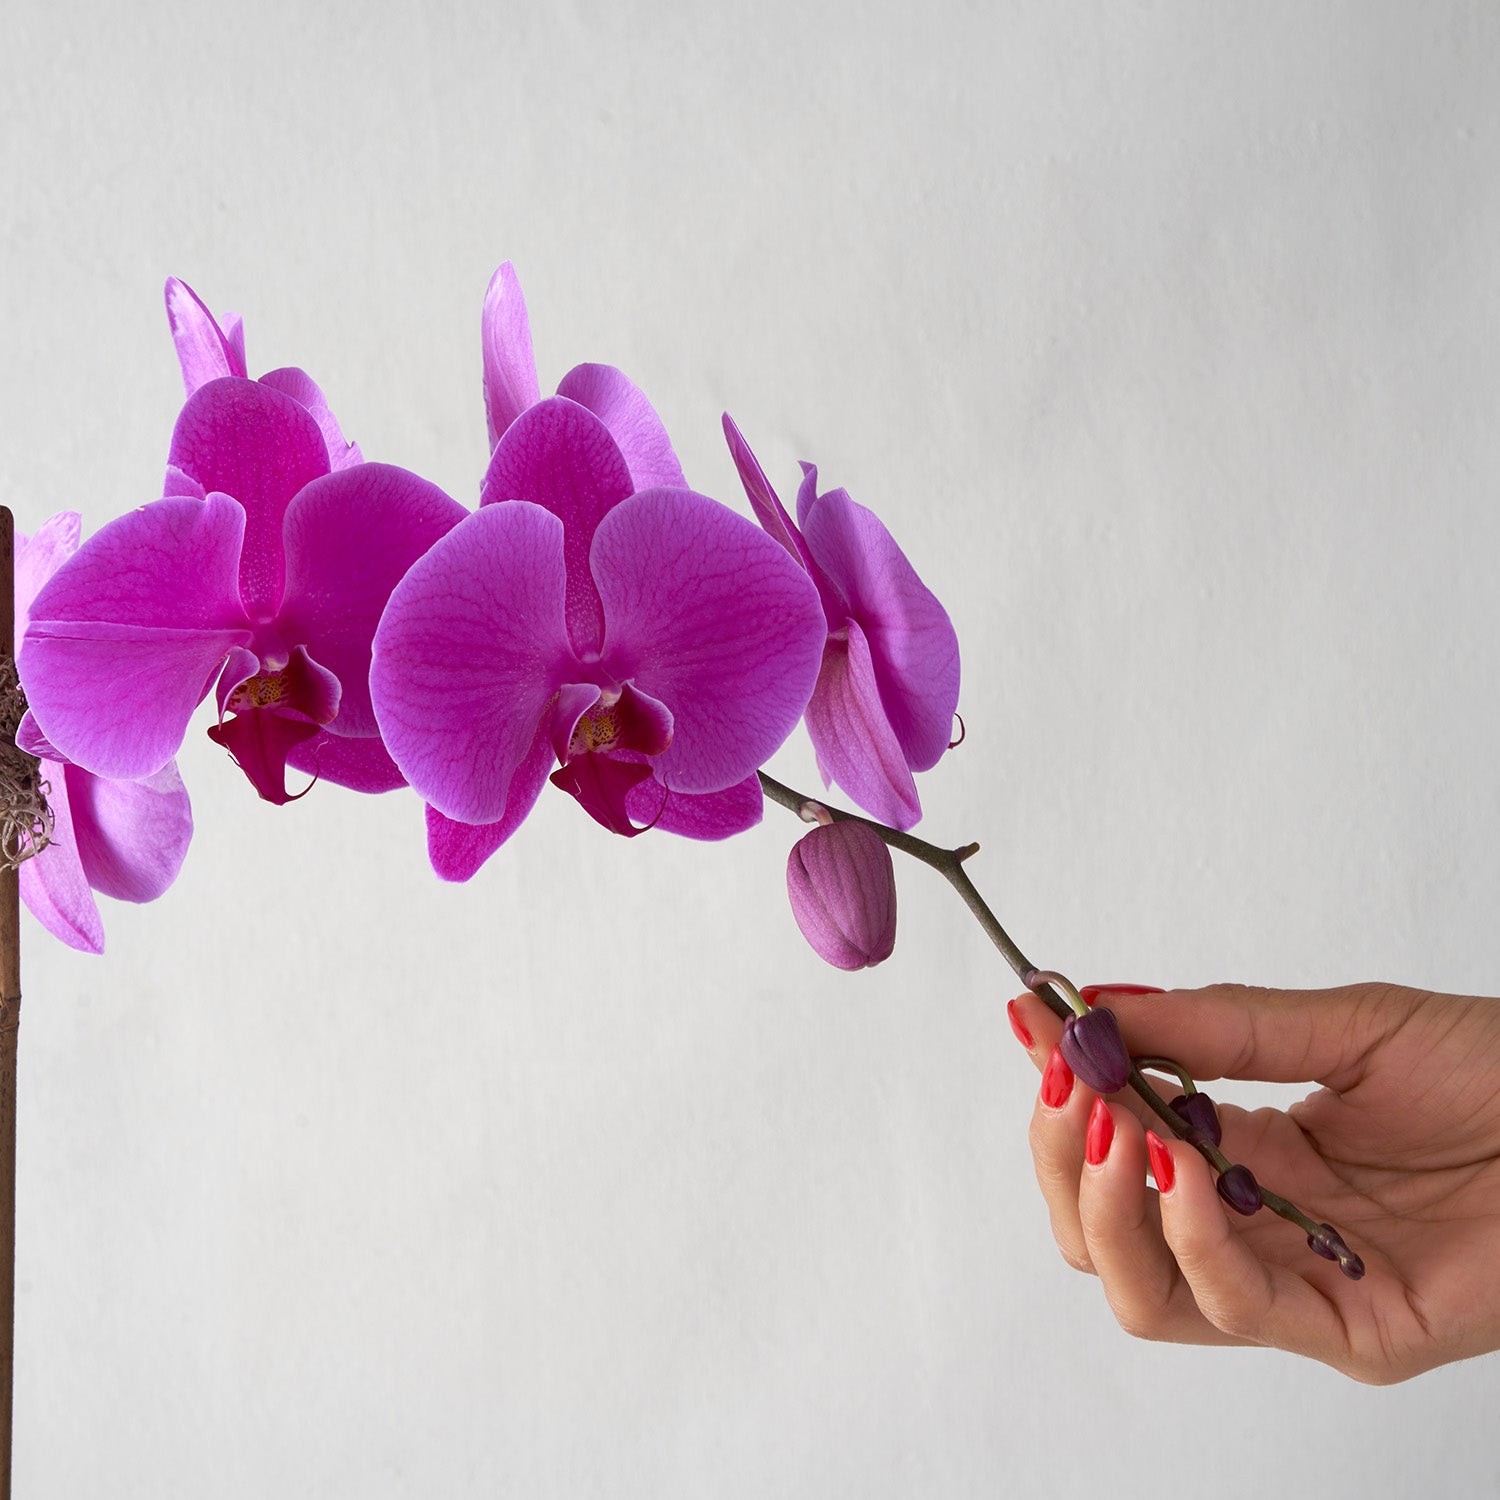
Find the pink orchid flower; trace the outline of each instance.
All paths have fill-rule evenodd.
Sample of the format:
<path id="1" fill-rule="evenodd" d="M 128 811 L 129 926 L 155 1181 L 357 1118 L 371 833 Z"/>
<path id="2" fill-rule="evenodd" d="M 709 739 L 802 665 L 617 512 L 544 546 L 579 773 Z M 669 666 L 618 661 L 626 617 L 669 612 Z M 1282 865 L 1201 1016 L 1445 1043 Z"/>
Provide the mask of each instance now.
<path id="1" fill-rule="evenodd" d="M 556 393 L 588 408 L 604 424 L 624 459 L 637 491 L 660 487 L 687 488 L 684 475 L 660 417 L 645 396 L 622 372 L 611 366 L 585 363 L 572 368 L 561 380 Z M 482 317 L 484 392 L 491 451 L 518 416 L 541 400 L 528 313 L 513 266 L 507 261 L 496 270 L 486 292 Z"/>
<path id="2" fill-rule="evenodd" d="M 188 398 L 174 430 L 169 463 L 182 489 L 105 525 L 42 588 L 34 601 L 19 664 L 36 726 L 61 755 L 99 775 L 132 779 L 153 776 L 176 754 L 196 706 L 217 686 L 219 721 L 208 733 L 230 752 L 266 801 L 287 802 L 284 771 L 290 754 L 313 747 L 321 776 L 359 790 L 382 790 L 403 781 L 380 742 L 368 690 L 370 644 L 382 609 L 404 571 L 467 512 L 425 479 L 393 466 L 361 463 L 331 473 L 323 432 L 303 405 L 264 383 L 227 378 L 208 382 Z"/>
<path id="3" fill-rule="evenodd" d="M 20 866 L 19 891 L 26 906 L 48 931 L 72 948 L 96 954 L 104 950 L 104 931 L 94 892 L 138 904 L 156 899 L 173 883 L 183 863 L 193 830 L 190 801 L 172 761 L 143 782 L 102 779 L 60 758 L 51 746 L 33 739 L 54 820 L 51 843 Z M 43 584 L 79 546 L 80 517 L 68 511 L 49 518 L 30 536 L 15 537 L 15 630 L 18 641 L 25 633 L 32 601 Z"/>
<path id="4" fill-rule="evenodd" d="M 698 838 L 720 838 L 758 821 L 762 798 L 753 773 L 795 726 L 814 684 L 825 631 L 814 586 L 783 550 L 745 520 L 707 497 L 679 488 L 638 489 L 622 452 L 599 416 L 560 396 L 533 405 L 510 422 L 491 459 L 479 508 L 414 565 L 394 591 L 375 638 L 370 690 L 382 737 L 400 769 L 429 804 L 429 848 L 435 870 L 447 879 L 468 879 L 520 824 L 550 777 L 605 827 L 629 836 L 650 824 Z"/>
<path id="5" fill-rule="evenodd" d="M 236 314 L 226 314 L 221 325 L 188 284 L 172 276 L 165 284 L 165 301 L 170 326 L 188 397 L 212 380 L 228 377 L 247 378 L 247 370 L 242 319 Z M 358 446 L 346 440 L 320 389 L 302 369 L 284 366 L 259 377 L 260 382 L 294 399 L 311 414 L 325 437 L 330 469 L 335 471 L 363 462 Z"/>
<path id="6" fill-rule="evenodd" d="M 818 680 L 804 716 L 825 784 L 836 783 L 875 818 L 904 831 L 920 821 L 921 808 L 912 772 L 930 770 L 949 746 L 960 681 L 959 647 L 951 621 L 878 518 L 841 489 L 818 495 L 816 467 L 804 463 L 795 525 L 736 426 L 726 413 L 722 421 L 730 450 L 756 518 L 814 580 L 826 618 L 826 637 Z"/>

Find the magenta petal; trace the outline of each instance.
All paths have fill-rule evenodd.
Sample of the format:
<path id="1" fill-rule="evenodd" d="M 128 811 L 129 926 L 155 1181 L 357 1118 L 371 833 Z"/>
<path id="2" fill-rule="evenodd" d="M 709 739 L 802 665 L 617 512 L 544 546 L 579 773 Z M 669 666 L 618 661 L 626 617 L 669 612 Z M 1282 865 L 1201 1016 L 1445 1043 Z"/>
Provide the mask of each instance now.
<path id="1" fill-rule="evenodd" d="M 320 388 L 304 371 L 295 367 L 283 367 L 260 376 L 259 383 L 273 388 L 290 397 L 304 407 L 315 420 L 324 438 L 330 469 L 335 472 L 363 462 L 359 447 L 345 438 Z"/>
<path id="2" fill-rule="evenodd" d="M 170 763 L 154 776 L 136 783 L 95 777 L 73 765 L 65 768 L 77 848 L 87 880 L 94 889 L 112 898 L 139 903 L 156 899 L 170 887 L 182 867 L 194 829 L 190 801 L 174 763 Z"/>
<path id="3" fill-rule="evenodd" d="M 848 612 L 839 592 L 812 554 L 804 537 L 794 524 L 751 449 L 733 420 L 725 413 L 722 418 L 723 429 L 748 499 L 762 528 L 788 550 L 808 572 L 818 590 L 831 628 L 838 628 Z"/>
<path id="4" fill-rule="evenodd" d="M 252 652 L 242 647 L 235 647 L 229 653 L 216 679 L 215 690 L 216 707 L 220 718 L 230 711 L 230 700 L 243 685 L 260 672 L 261 664 L 259 658 Z"/>
<path id="5" fill-rule="evenodd" d="M 263 799 L 277 806 L 296 799 L 285 787 L 285 771 L 288 755 L 292 748 L 316 736 L 321 726 L 309 720 L 289 717 L 269 709 L 251 708 L 235 714 L 227 720 L 207 728 L 209 738 L 227 750 Z"/>
<path id="6" fill-rule="evenodd" d="M 429 804 L 426 813 L 429 858 L 436 873 L 446 881 L 467 881 L 504 844 L 534 807 L 555 761 L 544 719 L 524 761 L 514 775 L 503 818 L 491 823 L 473 825 L 451 821 Z"/>
<path id="7" fill-rule="evenodd" d="M 655 760 L 656 775 L 673 791 L 712 792 L 734 785 L 763 763 L 795 727 L 815 684 L 826 627 L 815 589 L 784 548 L 751 523 L 709 498 L 684 490 L 654 490 L 635 495 L 604 516 L 596 533 L 590 561 L 608 623 L 603 662 L 610 672 L 660 701 L 674 717 L 673 742 Z"/>
<path id="8" fill-rule="evenodd" d="M 513 266 L 507 261 L 496 270 L 485 293 L 482 321 L 483 375 L 487 421 L 491 450 L 518 415 L 541 399 L 527 310 Z"/>
<path id="9" fill-rule="evenodd" d="M 233 319 L 233 338 L 229 337 L 191 288 L 177 278 L 171 276 L 165 284 L 166 308 L 187 394 L 191 396 L 201 386 L 215 379 L 227 377 L 246 377 L 242 328 L 239 319 Z"/>
<path id="10" fill-rule="evenodd" d="M 757 776 L 752 774 L 724 791 L 699 794 L 667 791 L 655 780 L 644 782 L 627 793 L 625 804 L 628 815 L 636 825 L 648 825 L 677 835 L 704 841 L 716 841 L 738 834 L 760 823 L 763 815 L 764 799 Z"/>
<path id="11" fill-rule="evenodd" d="M 88 540 L 37 594 L 18 664 L 35 719 L 44 735 L 68 759 L 98 774 L 134 779 L 157 772 L 177 752 L 194 708 L 208 692 L 218 668 L 233 647 L 249 644 L 251 633 L 238 599 L 237 568 L 245 513 L 229 498 L 217 494 L 206 501 L 160 500 L 111 522 Z"/>
<path id="12" fill-rule="evenodd" d="M 562 523 L 546 510 L 525 503 L 488 506 L 461 522 L 416 562 L 393 593 L 375 636 L 370 685 L 374 710 L 386 747 L 417 793 L 450 818 L 473 824 L 495 822 L 505 814 L 512 781 L 529 752 L 571 657 L 564 614 L 566 582 Z"/>
<path id="13" fill-rule="evenodd" d="M 549 740 L 556 762 L 565 762 L 570 755 L 572 738 L 579 721 L 601 698 L 601 689 L 595 684 L 566 683 L 562 685 L 549 719 Z"/>
<path id="14" fill-rule="evenodd" d="M 59 760 L 64 759 L 42 733 L 29 708 L 22 717 L 17 729 L 15 740 L 17 747 L 27 754 L 34 756 L 40 759 Z"/>
<path id="15" fill-rule="evenodd" d="M 816 686 L 806 710 L 806 722 L 822 771 L 875 818 L 904 831 L 920 820 L 920 804 L 911 772 L 884 711 L 867 644 L 857 624 L 849 622 L 846 641 L 829 638 Z"/>
<path id="16" fill-rule="evenodd" d="M 201 500 L 206 499 L 208 493 L 200 483 L 174 466 L 168 465 L 165 473 L 162 491 L 162 498 L 186 497 Z"/>
<path id="17" fill-rule="evenodd" d="M 316 779 L 366 794 L 379 794 L 407 786 L 406 781 L 377 735 L 348 738 L 324 730 L 316 737 L 292 748 L 287 755 L 287 765 Z"/>
<path id="18" fill-rule="evenodd" d="M 805 532 L 809 547 L 849 601 L 849 611 L 866 636 L 885 715 L 911 769 L 922 771 L 934 766 L 950 743 L 960 681 L 959 647 L 949 616 L 918 576 L 879 518 L 838 489 L 818 498 L 808 507 Z"/>
<path id="19" fill-rule="evenodd" d="M 635 491 L 659 487 L 686 488 L 686 481 L 660 416 L 639 388 L 615 367 L 598 364 L 581 364 L 568 372 L 558 386 L 557 394 L 590 409 L 604 423 L 625 459 Z"/>
<path id="20" fill-rule="evenodd" d="M 53 820 L 52 842 L 41 852 L 22 863 L 19 873 L 20 894 L 27 907 L 49 932 L 74 949 L 97 954 L 104 950 L 104 935 L 102 921 L 79 855 L 74 830 L 64 766 L 56 761 L 43 761 L 39 773 L 48 786 Z"/>
<path id="21" fill-rule="evenodd" d="M 464 507 L 427 481 L 403 469 L 383 464 L 362 464 L 314 481 L 298 494 L 285 517 L 285 593 L 276 628 L 285 640 L 305 643 L 313 657 L 337 677 L 342 688 L 337 732 L 351 738 L 377 733 L 368 687 L 372 637 L 391 593 L 409 568 L 468 514 Z"/>
<path id="22" fill-rule="evenodd" d="M 329 472 L 327 446 L 311 414 L 295 400 L 255 381 L 222 379 L 204 386 L 189 398 L 177 420 L 168 461 L 208 490 L 230 496 L 245 510 L 246 522 L 239 567 L 240 594 L 246 610 L 253 616 L 273 616 L 281 604 L 284 572 L 282 532 L 284 514 L 293 497 L 309 482 Z"/>
<path id="23" fill-rule="evenodd" d="M 535 405 L 516 419 L 494 452 L 481 489 L 481 508 L 505 501 L 529 501 L 550 511 L 564 524 L 568 632 L 576 653 L 598 652 L 603 632 L 603 615 L 588 564 L 590 544 L 600 519 L 629 495 L 634 487 L 624 459 L 601 420 L 576 403 L 555 397 Z"/>
<path id="24" fill-rule="evenodd" d="M 754 454 L 737 426 L 727 412 L 722 415 L 722 426 L 732 457 L 755 516 L 765 531 L 780 543 L 805 567 L 810 561 L 796 528 Z"/>
<path id="25" fill-rule="evenodd" d="M 61 512 L 50 517 L 29 536 L 16 535 L 14 541 L 14 621 L 15 639 L 19 641 L 24 635 L 29 619 L 30 605 L 41 587 L 78 548 L 81 526 L 79 514 L 72 512 Z"/>
<path id="26" fill-rule="evenodd" d="M 551 774 L 552 783 L 575 798 L 594 820 L 609 830 L 626 837 L 633 837 L 646 830 L 646 826 L 635 826 L 627 810 L 627 798 L 632 789 L 653 778 L 650 765 L 632 760 L 616 759 L 606 754 L 585 753 L 576 756 Z M 653 781 L 657 788 L 658 808 L 665 799 L 665 789 Z"/>

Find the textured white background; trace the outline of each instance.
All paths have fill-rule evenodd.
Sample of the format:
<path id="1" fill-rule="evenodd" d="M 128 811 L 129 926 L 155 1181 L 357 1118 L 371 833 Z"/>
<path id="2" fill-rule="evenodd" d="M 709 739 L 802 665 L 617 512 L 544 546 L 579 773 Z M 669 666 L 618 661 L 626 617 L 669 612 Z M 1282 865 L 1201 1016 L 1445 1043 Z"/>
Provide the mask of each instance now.
<path id="1" fill-rule="evenodd" d="M 1450 989 L 1500 989 L 1498 609 L 1500 23 L 1488 4 L 985 4 L 705 7 L 620 3 L 401 5 L 54 4 L 9 12 L 0 78 L 0 494 L 26 528 L 68 506 L 93 526 L 154 496 L 181 392 L 159 294 L 168 272 L 245 316 L 252 368 L 304 364 L 368 455 L 413 467 L 473 504 L 485 457 L 477 315 L 489 271 L 513 257 L 529 295 L 544 386 L 582 358 L 620 363 L 656 398 L 695 484 L 740 503 L 717 418 L 728 405 L 787 490 L 801 456 L 879 511 L 952 611 L 964 644 L 967 744 L 923 782 L 932 837 L 985 842 L 973 868 L 1030 954 L 1086 980 L 1308 984 L 1381 977 Z M 1052 1249 L 1023 1141 L 1035 1082 L 1001 1014 L 1014 988 L 956 902 L 922 869 L 903 870 L 901 943 L 879 972 L 838 976 L 802 947 L 784 903 L 785 814 L 730 847 L 610 839 L 556 792 L 470 887 L 442 887 L 425 868 L 416 800 L 319 790 L 284 811 L 262 805 L 195 724 L 181 758 L 200 831 L 180 884 L 155 908 L 110 907 L 104 960 L 65 953 L 28 920 L 20 1129 L 18 1497 L 928 1497 L 1267 1490 L 1248 1448 L 1284 1483 L 1335 1496 L 1493 1493 L 1500 1367 L 1491 1359 L 1376 1392 L 1281 1355 L 1133 1344 Z M 809 783 L 805 741 L 775 764 Z"/>

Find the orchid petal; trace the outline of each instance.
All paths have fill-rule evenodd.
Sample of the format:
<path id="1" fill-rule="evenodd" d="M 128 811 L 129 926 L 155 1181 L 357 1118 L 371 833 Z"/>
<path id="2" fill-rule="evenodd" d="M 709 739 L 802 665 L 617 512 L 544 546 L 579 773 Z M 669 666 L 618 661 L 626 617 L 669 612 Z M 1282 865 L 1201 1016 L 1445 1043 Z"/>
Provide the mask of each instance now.
<path id="1" fill-rule="evenodd" d="M 550 782 L 574 797 L 588 814 L 606 829 L 626 837 L 633 837 L 647 830 L 647 826 L 635 826 L 626 809 L 627 796 L 633 788 L 653 778 L 650 765 L 632 760 L 616 759 L 603 753 L 585 753 L 576 756 L 551 774 Z M 659 800 L 665 801 L 665 790 L 658 785 Z"/>
<path id="2" fill-rule="evenodd" d="M 162 492 L 162 498 L 176 498 L 185 497 L 202 500 L 207 498 L 207 493 L 202 484 L 173 465 L 168 465 L 164 477 Z"/>
<path id="3" fill-rule="evenodd" d="M 579 720 L 598 702 L 602 694 L 600 688 L 594 684 L 567 683 L 561 686 L 557 701 L 549 720 L 549 738 L 553 754 L 558 763 L 565 762 L 569 756 L 572 737 Z"/>
<path id="4" fill-rule="evenodd" d="M 613 509 L 599 524 L 589 560 L 609 624 L 602 658 L 606 669 L 662 702 L 674 717 L 674 737 L 655 762 L 656 775 L 672 790 L 698 793 L 725 790 L 762 764 L 795 727 L 815 683 L 826 627 L 814 587 L 782 546 L 741 516 L 692 491 L 659 489 L 638 494 Z"/>
<path id="5" fill-rule="evenodd" d="M 851 621 L 847 627 L 847 642 L 829 638 L 817 682 L 806 712 L 806 723 L 816 751 L 820 769 L 875 818 L 904 831 L 921 819 L 920 803 L 909 766 L 885 713 L 865 636 L 858 625 Z"/>
<path id="6" fill-rule="evenodd" d="M 568 372 L 558 386 L 557 395 L 575 401 L 599 417 L 611 434 L 627 464 L 635 491 L 658 487 L 687 488 L 685 477 L 661 418 L 642 391 L 617 368 L 599 364 L 580 364 Z"/>
<path id="7" fill-rule="evenodd" d="M 846 594 L 820 561 L 809 539 L 801 532 L 797 532 L 807 556 L 808 569 L 818 590 L 830 631 L 840 630 L 852 611 Z M 817 471 L 815 466 L 804 462 L 801 466 L 803 474 L 798 493 L 798 509 L 799 521 L 804 512 L 804 506 L 816 497 Z"/>
<path id="8" fill-rule="evenodd" d="M 40 730 L 29 707 L 20 720 L 15 737 L 16 746 L 25 753 L 41 759 L 63 760 L 61 755 Z"/>
<path id="9" fill-rule="evenodd" d="M 64 767 L 78 854 L 89 885 L 111 898 L 140 903 L 156 899 L 170 887 L 181 869 L 194 830 L 190 800 L 173 761 L 152 777 L 134 782 L 95 777 L 75 766 Z"/>
<path id="10" fill-rule="evenodd" d="M 48 801 L 54 820 L 50 845 L 20 864 L 19 892 L 28 909 L 52 935 L 76 950 L 97 954 L 104 950 L 103 924 L 78 853 L 63 764 L 45 760 L 38 771 L 41 778 L 49 784 Z"/>
<path id="11" fill-rule="evenodd" d="M 314 419 L 323 435 L 328 455 L 330 469 L 335 472 L 362 462 L 363 458 L 358 445 L 346 439 L 320 388 L 304 371 L 295 367 L 283 367 L 259 376 L 259 383 L 271 387 L 292 398 L 305 408 Z"/>
<path id="12" fill-rule="evenodd" d="M 188 397 L 207 382 L 226 377 L 245 377 L 247 372 L 244 358 L 242 326 L 238 318 L 232 318 L 232 336 L 227 334 L 192 289 L 176 277 L 170 277 L 165 284 L 165 300 L 170 326 Z"/>
<path id="13" fill-rule="evenodd" d="M 804 567 L 810 566 L 810 559 L 795 526 L 739 428 L 726 411 L 722 416 L 722 426 L 732 457 L 755 516 L 764 530 L 783 545 Z"/>
<path id="14" fill-rule="evenodd" d="M 514 419 L 541 399 L 527 309 L 513 266 L 507 261 L 496 270 L 485 293 L 482 321 L 484 392 L 490 444 L 492 450 Z"/>
<path id="15" fill-rule="evenodd" d="M 434 870 L 444 881 L 467 881 L 507 841 L 534 806 L 545 784 L 554 759 L 545 718 L 524 761 L 515 774 L 502 818 L 490 823 L 475 825 L 457 822 L 444 816 L 430 804 L 425 808 L 429 858 Z"/>
<path id="16" fill-rule="evenodd" d="M 295 400 L 259 383 L 245 380 L 218 380 L 204 386 L 189 398 L 177 420 L 168 461 L 210 491 L 229 495 L 245 510 L 246 522 L 239 564 L 239 591 L 246 611 L 253 616 L 273 617 L 282 601 L 284 570 L 282 531 L 284 514 L 293 497 L 309 482 L 329 472 L 328 451 L 322 434 L 310 413 Z"/>
<path id="17" fill-rule="evenodd" d="M 217 712 L 221 720 L 230 710 L 230 700 L 234 693 L 262 670 L 260 659 L 251 651 L 243 647 L 236 646 L 229 653 L 216 679 L 215 692 Z"/>
<path id="18" fill-rule="evenodd" d="M 880 519 L 839 489 L 818 497 L 808 505 L 804 527 L 810 549 L 836 582 L 866 637 L 882 707 L 909 767 L 923 772 L 937 763 L 949 744 L 959 691 L 960 669 L 958 641 L 947 612 L 923 583 Z"/>
<path id="19" fill-rule="evenodd" d="M 253 708 L 235 714 L 225 721 L 208 727 L 208 737 L 227 751 L 255 788 L 262 799 L 279 806 L 296 799 L 285 787 L 285 770 L 290 750 L 318 735 L 320 725 L 309 720 L 289 717 L 267 709 Z"/>
<path id="20" fill-rule="evenodd" d="M 556 396 L 534 406 L 516 419 L 494 452 L 481 489 L 481 508 L 505 501 L 530 501 L 558 515 L 564 525 L 568 631 L 575 652 L 580 655 L 598 652 L 603 634 L 603 615 L 588 563 L 590 543 L 601 518 L 632 493 L 634 487 L 626 463 L 604 424 L 584 407 Z"/>
<path id="21" fill-rule="evenodd" d="M 245 354 L 245 342 L 242 316 L 233 312 L 226 312 L 218 321 L 225 340 L 229 347 L 234 368 L 229 372 L 243 377 L 249 374 Z"/>
<path id="22" fill-rule="evenodd" d="M 41 587 L 78 548 L 82 520 L 76 512 L 61 512 L 50 517 L 29 536 L 16 535 L 14 539 L 14 629 L 17 642 L 23 637 L 28 623 L 30 605 Z"/>
<path id="23" fill-rule="evenodd" d="M 369 696 L 370 644 L 391 593 L 413 563 L 469 514 L 464 507 L 424 479 L 395 466 L 365 463 L 318 479 L 302 490 L 287 509 L 284 528 L 286 569 L 285 591 L 276 626 L 285 639 L 304 642 L 315 659 L 337 677 L 342 688 L 337 732 L 351 738 L 377 733 Z"/>
<path id="24" fill-rule="evenodd" d="M 378 794 L 404 787 L 408 784 L 377 735 L 357 737 L 344 737 L 325 729 L 315 738 L 293 747 L 287 755 L 287 765 L 314 778 L 366 794 Z"/>
<path id="25" fill-rule="evenodd" d="M 656 781 L 643 782 L 626 794 L 625 805 L 629 817 L 636 823 L 697 840 L 716 841 L 735 835 L 759 824 L 763 815 L 764 800 L 758 777 L 753 773 L 738 783 L 720 792 L 696 794 L 669 790 Z"/>
<path id="26" fill-rule="evenodd" d="M 563 664 L 570 656 L 565 615 L 566 576 L 562 522 L 538 506 L 519 503 L 484 507 L 446 534 L 414 565 L 394 591 L 375 636 L 370 685 L 375 714 L 388 751 L 416 791 L 448 817 L 468 823 L 493 823 L 504 815 L 513 779 L 533 746 L 539 724 L 559 686 Z"/>
<path id="27" fill-rule="evenodd" d="M 98 774 L 135 779 L 160 770 L 179 748 L 193 710 L 207 693 L 219 666 L 233 647 L 250 645 L 251 633 L 238 598 L 237 569 L 245 521 L 243 509 L 224 495 L 203 500 L 160 500 L 111 522 L 89 539 L 37 594 L 18 666 L 37 725 L 64 757 Z"/>

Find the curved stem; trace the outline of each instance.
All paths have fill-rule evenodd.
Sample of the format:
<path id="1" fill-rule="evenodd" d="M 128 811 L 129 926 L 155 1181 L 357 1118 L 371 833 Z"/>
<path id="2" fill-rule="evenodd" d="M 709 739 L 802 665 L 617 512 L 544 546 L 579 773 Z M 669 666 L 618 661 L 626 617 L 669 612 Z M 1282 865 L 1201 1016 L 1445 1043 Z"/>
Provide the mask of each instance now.
<path id="1" fill-rule="evenodd" d="M 1021 982 L 1047 1004 L 1059 1019 L 1066 1020 L 1075 1010 L 1047 980 L 1048 973 L 1031 964 L 994 914 L 964 869 L 964 862 L 979 850 L 977 842 L 949 850 L 873 820 L 828 804 L 824 799 L 807 797 L 761 771 L 757 775 L 766 796 L 806 820 L 854 821 L 871 828 L 887 845 L 905 853 L 936 870 L 950 883 Z M 1163 1099 L 1142 1070 L 1140 1063 L 1163 1064 L 1186 1079 L 1186 1073 L 1164 1058 L 1133 1059 L 1128 1084 L 1174 1135 L 1191 1143 L 1220 1174 L 1234 1164 L 1200 1133 L 1192 1140 L 1189 1125 Z M 1287 1199 L 1261 1187 L 1262 1204 L 1312 1236 L 1322 1227 Z M 1346 1274 L 1353 1274 L 1342 1261 Z"/>

